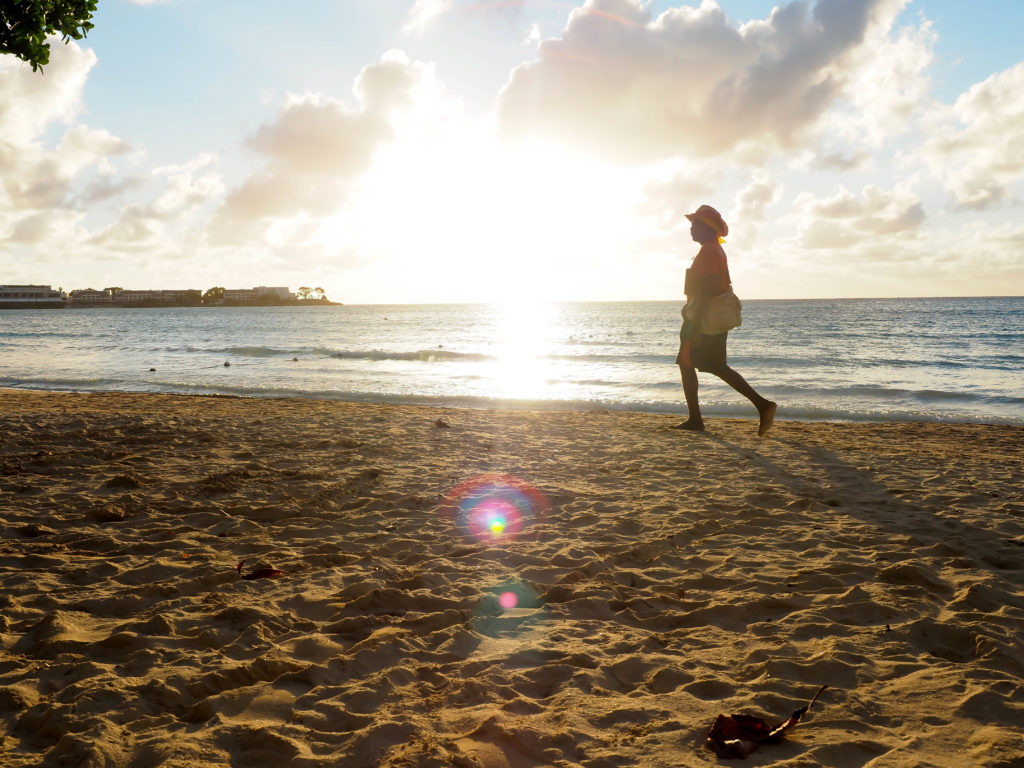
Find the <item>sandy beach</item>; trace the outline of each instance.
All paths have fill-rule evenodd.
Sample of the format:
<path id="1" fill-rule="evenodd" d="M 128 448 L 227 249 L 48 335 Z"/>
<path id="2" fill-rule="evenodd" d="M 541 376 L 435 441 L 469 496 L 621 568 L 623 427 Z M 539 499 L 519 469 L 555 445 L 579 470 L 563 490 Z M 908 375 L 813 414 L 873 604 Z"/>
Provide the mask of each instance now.
<path id="1" fill-rule="evenodd" d="M 1024 766 L 1024 427 L 979 425 L 799 423 L 780 417 L 769 436 L 757 438 L 755 421 L 710 419 L 704 435 L 671 430 L 678 417 L 637 413 L 464 410 L 311 401 L 130 394 L 62 394 L 4 391 L 0 401 L 0 766 L 105 768 L 457 766 L 477 768 L 676 766 Z M 778 722 L 805 704 L 822 684 L 830 687 L 788 737 L 737 762 L 719 759 L 705 747 L 706 731 L 719 713 L 751 713 Z"/>

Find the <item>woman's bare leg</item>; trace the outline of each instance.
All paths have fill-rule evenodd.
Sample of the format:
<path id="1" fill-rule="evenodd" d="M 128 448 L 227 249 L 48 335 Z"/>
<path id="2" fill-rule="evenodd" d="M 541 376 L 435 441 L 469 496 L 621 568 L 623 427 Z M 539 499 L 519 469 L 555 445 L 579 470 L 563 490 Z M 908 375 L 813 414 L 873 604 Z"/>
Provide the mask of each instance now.
<path id="1" fill-rule="evenodd" d="M 743 378 L 741 374 L 728 366 L 725 366 L 719 369 L 715 369 L 710 371 L 728 384 L 735 390 L 746 397 L 760 410 L 762 406 L 766 405 L 769 401 L 765 398 L 759 395 L 747 381 Z"/>
<path id="2" fill-rule="evenodd" d="M 711 371 L 734 389 L 748 398 L 756 408 L 760 418 L 759 435 L 765 434 L 772 425 L 777 404 L 760 395 L 752 387 L 738 372 L 726 365 L 722 368 Z"/>
<path id="3" fill-rule="evenodd" d="M 693 431 L 704 431 L 704 425 L 698 399 L 698 380 L 696 370 L 693 366 L 680 365 L 683 388 L 688 411 L 688 419 L 675 427 Z"/>

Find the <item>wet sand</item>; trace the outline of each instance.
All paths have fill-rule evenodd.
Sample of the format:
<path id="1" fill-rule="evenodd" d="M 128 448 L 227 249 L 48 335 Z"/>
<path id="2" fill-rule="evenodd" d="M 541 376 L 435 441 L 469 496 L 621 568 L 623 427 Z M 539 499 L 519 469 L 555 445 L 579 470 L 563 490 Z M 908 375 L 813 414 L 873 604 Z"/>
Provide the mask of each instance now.
<path id="1" fill-rule="evenodd" d="M 148 768 L 210 766 L 483 766 L 487 768 L 747 765 L 756 766 L 1024 766 L 1024 428 L 942 424 L 839 424 L 787 422 L 783 408 L 770 435 L 758 439 L 755 421 L 711 420 L 704 435 L 671 430 L 678 417 L 624 413 L 463 410 L 310 401 L 122 394 L 57 394 L 5 391 L 0 400 L 0 765 Z M 823 685 L 830 687 L 790 737 L 739 762 L 722 761 L 704 747 L 706 731 L 718 713 L 745 712 L 781 721 Z M 280 576 L 244 579 L 263 568 L 283 570 Z"/>

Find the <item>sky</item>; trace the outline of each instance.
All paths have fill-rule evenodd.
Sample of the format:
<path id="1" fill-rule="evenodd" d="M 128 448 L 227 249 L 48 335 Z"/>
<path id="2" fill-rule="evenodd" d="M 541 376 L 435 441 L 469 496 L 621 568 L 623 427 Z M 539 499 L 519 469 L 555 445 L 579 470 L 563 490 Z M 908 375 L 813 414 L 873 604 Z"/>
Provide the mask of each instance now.
<path id="1" fill-rule="evenodd" d="M 684 215 L 705 203 L 718 208 L 731 228 L 725 246 L 736 293 L 743 299 L 1023 295 L 1024 274 L 1024 3 L 987 0 L 809 0 L 777 4 L 759 0 L 466 2 L 462 0 L 305 0 L 298 4 L 251 0 L 101 0 L 89 38 L 68 44 L 55 40 L 42 73 L 9 56 L 0 56 L 0 283 L 79 288 L 323 287 L 330 299 L 347 303 L 681 300 L 684 271 L 697 251 Z"/>

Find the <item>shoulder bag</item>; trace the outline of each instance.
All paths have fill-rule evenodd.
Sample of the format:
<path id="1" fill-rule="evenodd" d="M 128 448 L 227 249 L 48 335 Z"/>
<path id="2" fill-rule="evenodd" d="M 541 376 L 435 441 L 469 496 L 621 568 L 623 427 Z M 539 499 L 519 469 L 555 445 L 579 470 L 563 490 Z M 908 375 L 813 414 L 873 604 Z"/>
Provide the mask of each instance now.
<path id="1" fill-rule="evenodd" d="M 742 321 L 741 314 L 741 302 L 730 287 L 730 289 L 709 299 L 700 330 L 701 333 L 710 335 L 722 333 L 741 326 Z"/>

